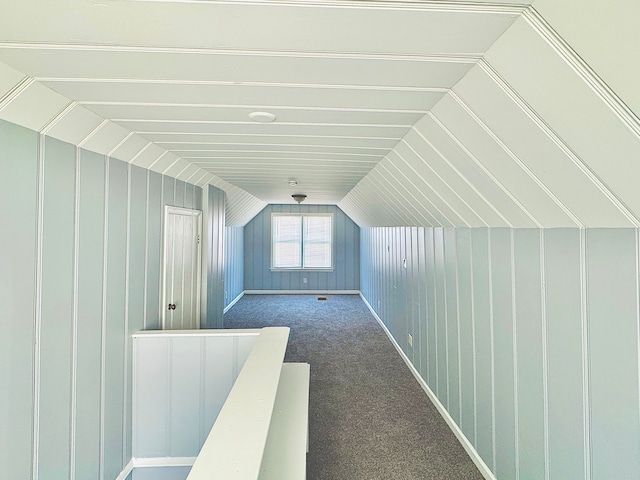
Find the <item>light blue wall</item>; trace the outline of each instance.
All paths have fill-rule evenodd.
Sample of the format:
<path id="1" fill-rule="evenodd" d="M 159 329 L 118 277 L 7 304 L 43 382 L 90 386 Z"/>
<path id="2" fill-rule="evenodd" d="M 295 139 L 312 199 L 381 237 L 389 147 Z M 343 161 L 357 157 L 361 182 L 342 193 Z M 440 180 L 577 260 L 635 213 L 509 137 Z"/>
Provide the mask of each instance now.
<path id="1" fill-rule="evenodd" d="M 639 232 L 632 229 L 512 229 L 370 228 L 361 230 L 361 290 L 421 375 L 498 479 L 585 478 L 587 470 L 593 479 L 636 478 L 640 469 L 639 330 L 638 292 Z M 407 334 L 413 335 L 413 347 L 409 347 Z M 407 269 L 401 266 L 406 257 Z"/>
<path id="2" fill-rule="evenodd" d="M 205 189 L 206 206 L 204 204 L 204 219 L 203 226 L 205 258 L 205 286 L 206 296 L 204 296 L 205 304 L 203 310 L 207 315 L 201 323 L 201 328 L 222 328 L 223 324 L 224 294 L 224 283 L 225 279 L 224 266 L 225 203 L 225 192 L 209 184 Z"/>
<path id="3" fill-rule="evenodd" d="M 359 290 L 360 258 L 360 228 L 337 207 L 332 205 L 268 205 L 245 226 L 244 237 L 244 290 Z M 333 213 L 335 233 L 334 252 L 334 270 L 330 272 L 304 272 L 300 271 L 284 272 L 271 272 L 270 267 L 271 245 L 271 212 L 310 213 Z M 303 284 L 303 278 L 307 278 L 309 283 Z"/>
<path id="4" fill-rule="evenodd" d="M 98 479 L 102 470 L 105 479 L 114 479 L 131 458 L 131 331 L 159 328 L 160 254 L 163 203 L 200 208 L 203 196 L 200 188 L 87 151 L 0 120 L 0 252 L 1 257 L 0 300 L 5 307 L 0 323 L 0 479 L 66 479 L 71 477 Z M 33 464 L 38 472 L 32 476 Z"/>
<path id="5" fill-rule="evenodd" d="M 225 285 L 224 306 L 226 307 L 243 292 L 244 288 L 244 227 L 225 227 L 224 250 L 224 255 L 225 259 L 224 264 Z"/>

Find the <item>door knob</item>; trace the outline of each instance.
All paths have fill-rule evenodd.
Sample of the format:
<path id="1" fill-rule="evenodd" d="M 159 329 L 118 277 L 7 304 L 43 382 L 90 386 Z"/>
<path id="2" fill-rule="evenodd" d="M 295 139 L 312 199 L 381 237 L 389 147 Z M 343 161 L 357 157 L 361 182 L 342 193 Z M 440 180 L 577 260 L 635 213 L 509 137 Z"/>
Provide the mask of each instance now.
<path id="1" fill-rule="evenodd" d="M 174 304 L 169 304 L 168 306 L 168 310 L 174 310 L 176 309 L 176 305 Z"/>

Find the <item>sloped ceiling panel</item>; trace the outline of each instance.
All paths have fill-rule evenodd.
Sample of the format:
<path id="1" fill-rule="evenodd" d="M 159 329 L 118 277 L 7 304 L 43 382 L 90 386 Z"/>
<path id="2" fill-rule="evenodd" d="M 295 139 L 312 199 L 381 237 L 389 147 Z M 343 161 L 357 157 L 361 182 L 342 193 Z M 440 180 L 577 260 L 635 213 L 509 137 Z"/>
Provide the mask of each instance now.
<path id="1" fill-rule="evenodd" d="M 384 190 L 397 193 L 413 207 L 404 206 L 390 194 L 396 218 L 388 224 L 456 226 L 567 227 L 626 227 L 639 225 L 640 193 L 636 181 L 640 173 L 640 126 L 619 101 L 588 68 L 578 68 L 575 54 L 551 32 L 533 9 L 514 23 L 477 64 L 425 115 L 368 176 L 363 179 L 340 203 L 341 208 L 368 226 L 380 225 L 383 215 L 356 211 L 370 204 L 376 212 L 382 212 L 377 199 Z"/>
<path id="2" fill-rule="evenodd" d="M 640 117 L 640 98 L 638 86 L 640 75 L 640 53 L 638 49 L 638 19 L 640 19 L 640 2 L 633 0 L 610 2 L 603 2 L 599 0 L 535 0 L 535 8 L 550 25 L 576 52 L 579 57 L 602 78 L 604 84 L 612 89 L 634 113 L 636 117 Z"/>
<path id="3" fill-rule="evenodd" d="M 522 99 L 575 156 L 574 160 L 590 172 L 589 178 L 632 224 L 639 225 L 640 205 L 640 192 L 636 181 L 640 174 L 640 129 L 634 119 L 623 115 L 618 109 L 614 99 L 596 88 L 597 80 L 570 64 L 570 52 L 550 43 L 550 38 L 544 38 L 527 18 L 520 18 L 505 34 L 486 55 L 487 61 L 505 81 Z M 620 226 L 620 213 L 611 217 L 606 209 L 598 216 L 583 219 L 586 226 Z"/>

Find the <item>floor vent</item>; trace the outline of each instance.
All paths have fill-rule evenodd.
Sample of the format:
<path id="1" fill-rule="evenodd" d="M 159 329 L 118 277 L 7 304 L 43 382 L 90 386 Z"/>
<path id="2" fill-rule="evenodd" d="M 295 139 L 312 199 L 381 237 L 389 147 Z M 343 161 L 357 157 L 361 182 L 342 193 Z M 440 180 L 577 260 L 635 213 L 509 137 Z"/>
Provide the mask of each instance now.
<path id="1" fill-rule="evenodd" d="M 317 297 L 317 300 L 322 301 L 326 301 L 327 299 L 327 297 Z"/>

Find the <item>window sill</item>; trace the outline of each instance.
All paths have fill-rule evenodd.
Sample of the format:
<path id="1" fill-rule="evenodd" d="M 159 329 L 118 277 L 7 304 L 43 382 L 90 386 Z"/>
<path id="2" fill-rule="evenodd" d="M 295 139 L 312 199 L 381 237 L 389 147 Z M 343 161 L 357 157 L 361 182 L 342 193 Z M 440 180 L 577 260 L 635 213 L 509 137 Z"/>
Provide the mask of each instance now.
<path id="1" fill-rule="evenodd" d="M 334 269 L 332 268 L 302 268 L 304 269 L 296 268 L 273 268 L 273 267 L 269 269 L 273 272 L 321 272 L 330 273 L 334 271 Z"/>

